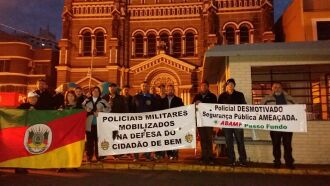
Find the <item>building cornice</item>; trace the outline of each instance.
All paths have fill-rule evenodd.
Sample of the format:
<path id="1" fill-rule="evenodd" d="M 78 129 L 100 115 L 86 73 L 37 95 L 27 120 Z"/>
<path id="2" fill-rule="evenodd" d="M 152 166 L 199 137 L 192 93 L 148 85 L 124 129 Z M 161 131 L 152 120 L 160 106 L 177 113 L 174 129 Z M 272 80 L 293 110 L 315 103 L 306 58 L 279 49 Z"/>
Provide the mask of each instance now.
<path id="1" fill-rule="evenodd" d="M 15 76 L 30 77 L 44 77 L 47 75 L 43 74 L 25 74 L 21 73 L 7 72 L 0 72 L 0 76 Z"/>

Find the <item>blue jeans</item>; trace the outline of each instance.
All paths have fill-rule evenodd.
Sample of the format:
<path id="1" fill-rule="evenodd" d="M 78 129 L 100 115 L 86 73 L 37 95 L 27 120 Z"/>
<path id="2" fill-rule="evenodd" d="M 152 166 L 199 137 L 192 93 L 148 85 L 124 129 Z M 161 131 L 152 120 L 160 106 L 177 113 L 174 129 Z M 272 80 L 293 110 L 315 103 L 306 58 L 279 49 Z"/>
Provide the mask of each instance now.
<path id="1" fill-rule="evenodd" d="M 230 163 L 234 163 L 236 159 L 235 157 L 234 146 L 234 136 L 237 143 L 238 152 L 239 154 L 239 161 L 243 163 L 246 163 L 246 159 L 247 159 L 245 147 L 244 142 L 244 131 L 245 130 L 241 129 L 224 128 L 221 130 L 223 130 L 226 141 L 228 157 Z"/>

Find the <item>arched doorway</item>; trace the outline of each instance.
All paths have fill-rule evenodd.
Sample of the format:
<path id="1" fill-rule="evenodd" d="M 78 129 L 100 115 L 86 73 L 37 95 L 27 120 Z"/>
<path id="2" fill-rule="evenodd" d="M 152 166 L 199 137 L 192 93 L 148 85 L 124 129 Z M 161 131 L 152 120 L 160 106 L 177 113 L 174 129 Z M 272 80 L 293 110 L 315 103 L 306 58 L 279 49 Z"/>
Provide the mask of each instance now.
<path id="1" fill-rule="evenodd" d="M 175 77 L 172 75 L 168 73 L 164 73 L 165 72 L 161 73 L 157 73 L 153 76 L 149 78 L 150 86 L 153 87 L 158 87 L 163 84 L 163 85 L 167 86 L 168 85 L 174 85 L 175 89 L 175 93 L 178 94 L 178 83 Z"/>

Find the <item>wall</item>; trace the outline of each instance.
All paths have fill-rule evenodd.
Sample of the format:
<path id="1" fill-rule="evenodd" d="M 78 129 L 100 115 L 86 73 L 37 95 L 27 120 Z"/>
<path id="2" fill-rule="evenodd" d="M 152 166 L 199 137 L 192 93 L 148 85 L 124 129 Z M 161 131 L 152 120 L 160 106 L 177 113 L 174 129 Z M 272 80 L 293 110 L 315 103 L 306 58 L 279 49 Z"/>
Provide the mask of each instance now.
<path id="1" fill-rule="evenodd" d="M 282 22 L 283 20 L 283 30 L 285 34 L 285 41 L 287 42 L 291 42 L 304 41 L 305 39 L 304 19 L 303 16 L 303 5 L 302 0 L 294 0 L 292 4 L 289 6 L 287 10 L 283 15 Z"/>
<path id="2" fill-rule="evenodd" d="M 330 10 L 326 11 L 318 12 L 305 12 L 304 15 L 305 33 L 306 41 L 316 41 L 317 39 L 316 21 L 330 21 Z"/>

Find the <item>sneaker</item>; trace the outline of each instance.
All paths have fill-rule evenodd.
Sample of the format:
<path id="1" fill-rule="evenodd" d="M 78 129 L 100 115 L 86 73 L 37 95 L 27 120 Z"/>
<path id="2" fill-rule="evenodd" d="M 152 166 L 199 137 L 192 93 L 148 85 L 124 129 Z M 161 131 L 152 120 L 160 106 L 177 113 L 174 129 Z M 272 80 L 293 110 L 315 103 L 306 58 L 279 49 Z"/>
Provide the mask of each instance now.
<path id="1" fill-rule="evenodd" d="M 235 167 L 236 163 L 234 162 L 230 162 L 232 163 L 228 163 L 227 166 Z"/>
<path id="2" fill-rule="evenodd" d="M 240 161 L 239 166 L 243 167 L 247 167 L 248 166 L 246 162 L 241 162 Z"/>
<path id="3" fill-rule="evenodd" d="M 137 162 L 139 160 L 135 158 L 134 157 L 133 162 Z"/>
<path id="4" fill-rule="evenodd" d="M 213 160 L 211 160 L 207 163 L 210 165 L 214 165 L 215 164 Z"/>

